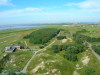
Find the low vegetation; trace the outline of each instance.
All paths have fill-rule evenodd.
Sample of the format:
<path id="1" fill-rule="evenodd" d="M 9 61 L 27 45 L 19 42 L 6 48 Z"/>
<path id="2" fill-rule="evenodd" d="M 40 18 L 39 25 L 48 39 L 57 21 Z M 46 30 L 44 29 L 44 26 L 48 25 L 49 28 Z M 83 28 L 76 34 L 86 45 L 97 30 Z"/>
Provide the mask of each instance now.
<path id="1" fill-rule="evenodd" d="M 62 54 L 60 55 L 61 54 L 56 54 L 49 50 L 45 51 L 42 51 L 36 55 L 34 59 L 33 59 L 28 67 L 27 72 L 27 74 L 32 75 L 47 75 L 45 74 L 52 75 L 64 75 L 69 74 L 67 75 L 72 75 L 72 71 L 74 70 L 74 65 L 72 62 L 71 64 L 69 60 L 68 62 L 65 58 L 63 58 Z M 40 60 L 37 60 L 38 59 Z"/>
<path id="2" fill-rule="evenodd" d="M 28 61 L 31 57 L 34 54 L 31 51 L 20 51 L 20 50 L 13 53 L 11 53 L 9 54 L 9 57 L 6 58 L 9 59 L 7 62 L 5 61 L 5 64 L 3 65 L 3 70 L 13 70 L 13 71 L 22 70 Z M 1 62 L 2 64 L 3 62 Z M 4 65 L 5 65 L 5 66 Z"/>
<path id="3" fill-rule="evenodd" d="M 7 54 L 5 56 L 4 55 L 2 59 L 0 59 L 0 71 L 1 73 L 4 68 L 8 60 L 9 61 L 10 60 L 10 56 L 11 55 Z"/>
<path id="4" fill-rule="evenodd" d="M 23 73 L 16 73 L 12 70 L 6 70 L 1 73 L 0 74 L 1 75 L 27 75 Z"/>

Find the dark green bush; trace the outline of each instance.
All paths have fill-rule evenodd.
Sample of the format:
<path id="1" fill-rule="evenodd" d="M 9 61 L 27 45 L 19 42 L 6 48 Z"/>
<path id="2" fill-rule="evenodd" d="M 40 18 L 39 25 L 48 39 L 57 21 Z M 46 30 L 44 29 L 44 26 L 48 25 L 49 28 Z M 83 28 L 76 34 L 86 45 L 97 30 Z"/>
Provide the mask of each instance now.
<path id="1" fill-rule="evenodd" d="M 95 72 L 95 70 L 93 68 L 89 67 L 85 67 L 84 74 L 85 75 L 96 75 Z"/>
<path id="2" fill-rule="evenodd" d="M 57 39 L 58 40 L 66 39 L 66 36 L 58 36 Z"/>
<path id="3" fill-rule="evenodd" d="M 46 29 L 42 29 L 35 31 L 28 35 L 23 38 L 28 39 L 29 39 L 29 42 L 35 44 L 44 44 L 48 42 L 50 41 L 48 40 L 50 40 L 57 35 L 60 31 L 60 30 L 53 28 L 44 28 Z"/>

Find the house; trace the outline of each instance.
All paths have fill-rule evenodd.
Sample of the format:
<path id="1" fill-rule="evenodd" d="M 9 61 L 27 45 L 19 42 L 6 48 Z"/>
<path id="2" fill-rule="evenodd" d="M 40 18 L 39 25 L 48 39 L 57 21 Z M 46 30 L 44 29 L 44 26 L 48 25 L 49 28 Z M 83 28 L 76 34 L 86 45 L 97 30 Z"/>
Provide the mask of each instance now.
<path id="1" fill-rule="evenodd" d="M 15 48 L 19 50 L 20 48 L 21 50 L 21 46 L 17 45 L 13 45 Z"/>
<path id="2" fill-rule="evenodd" d="M 6 48 L 5 52 L 10 53 L 14 52 L 16 49 L 16 48 L 12 46 L 7 46 L 9 47 L 4 47 Z"/>
<path id="3" fill-rule="evenodd" d="M 13 45 L 11 46 L 5 47 L 6 51 L 5 49 L 5 52 L 10 53 L 14 52 L 16 49 L 20 49 L 22 47 L 17 45 Z"/>

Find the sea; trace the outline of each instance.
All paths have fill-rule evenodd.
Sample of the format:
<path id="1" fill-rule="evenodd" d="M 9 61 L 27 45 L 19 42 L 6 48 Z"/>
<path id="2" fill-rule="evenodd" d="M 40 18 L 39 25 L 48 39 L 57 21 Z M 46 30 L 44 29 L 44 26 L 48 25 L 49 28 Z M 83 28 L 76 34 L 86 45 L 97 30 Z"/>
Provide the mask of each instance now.
<path id="1" fill-rule="evenodd" d="M 4 30 L 15 29 L 27 29 L 34 28 L 45 27 L 42 25 L 31 25 L 19 24 L 15 24 L 13 25 L 0 25 L 0 30 Z"/>

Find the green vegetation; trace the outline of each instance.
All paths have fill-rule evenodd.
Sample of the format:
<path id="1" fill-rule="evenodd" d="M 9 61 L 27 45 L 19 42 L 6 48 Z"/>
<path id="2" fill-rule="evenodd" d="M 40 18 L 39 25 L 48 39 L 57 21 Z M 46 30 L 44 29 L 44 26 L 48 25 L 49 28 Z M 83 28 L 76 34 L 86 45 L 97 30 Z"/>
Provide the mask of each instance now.
<path id="1" fill-rule="evenodd" d="M 85 75 L 96 75 L 95 72 L 95 70 L 93 68 L 89 67 L 85 67 L 84 74 Z"/>
<path id="2" fill-rule="evenodd" d="M 58 40 L 66 39 L 66 36 L 58 36 L 57 39 Z"/>
<path id="3" fill-rule="evenodd" d="M 70 53 L 66 53 L 64 56 L 67 60 L 72 61 L 77 61 L 78 60 L 77 55 Z"/>
<path id="4" fill-rule="evenodd" d="M 70 75 L 74 75 L 74 71 L 77 75 L 100 75 L 100 62 L 91 51 L 92 50 L 88 50 L 87 47 L 84 42 L 87 41 L 93 45 L 93 51 L 94 49 L 96 53 L 100 54 L 100 40 L 99 42 L 100 34 L 100 26 L 95 25 L 93 28 L 90 24 L 79 24 L 81 25 L 80 27 L 78 23 L 78 26 L 73 26 L 53 25 L 45 28 L 41 28 L 22 30 L 15 30 L 1 31 L 0 34 L 0 38 L 4 39 L 0 39 L 0 42 L 4 42 L 3 43 L 0 44 L 0 71 L 2 72 L 0 75 L 10 74 L 10 75 L 14 74 L 16 75 L 15 72 L 20 71 L 24 68 L 26 64 L 32 56 L 34 52 L 35 51 L 27 51 L 17 50 L 17 51 L 13 53 L 3 53 L 5 47 L 13 44 L 18 45 L 22 45 L 26 49 L 41 49 L 41 51 L 34 56 L 27 69 L 27 75 L 43 75 L 48 74 L 55 75 L 66 75 L 66 74 Z M 46 46 L 47 46 L 53 42 L 54 41 L 55 41 L 51 46 L 47 48 L 43 50 L 42 49 Z M 55 37 L 59 32 L 59 28 L 60 29 L 60 33 L 59 36 Z M 2 38 L 7 36 L 11 36 L 11 37 L 4 38 Z M 58 38 L 58 40 L 56 40 L 54 39 Z M 42 40 L 40 44 L 40 39 Z M 64 44 L 62 41 L 64 41 L 65 40 Z M 21 75 L 25 75 L 23 74 L 18 74 Z M 13 34 L 15 36 L 12 36 Z M 3 41 L 7 41 L 5 42 Z M 35 50 L 37 51 L 39 50 Z M 7 56 L 5 55 L 7 54 Z M 25 39 L 26 38 L 28 39 Z M 33 38 L 35 39 L 32 39 Z M 17 41 L 14 41 L 15 40 Z M 33 41 L 35 42 L 32 42 Z"/>
<path id="5" fill-rule="evenodd" d="M 50 40 L 57 35 L 60 31 L 60 30 L 53 28 L 48 28 L 44 29 L 41 29 L 31 33 L 31 34 L 28 35 L 23 38 L 28 39 L 29 38 L 30 39 L 29 42 L 35 44 L 44 44 L 48 42 L 50 41 L 48 40 Z"/>
<path id="6" fill-rule="evenodd" d="M 93 45 L 93 49 L 96 53 L 100 55 L 100 44 L 99 46 Z"/>
<path id="7" fill-rule="evenodd" d="M 84 41 L 93 42 L 100 42 L 100 38 L 91 37 L 79 34 L 74 34 L 76 35 L 73 35 L 75 41 L 77 41 L 77 43 L 83 43 Z"/>
<path id="8" fill-rule="evenodd" d="M 42 51 L 36 55 L 34 59 L 33 59 L 28 67 L 27 72 L 27 74 L 32 75 L 36 75 L 41 74 L 42 75 L 47 73 L 53 75 L 57 74 L 58 75 L 66 75 L 67 72 L 68 75 L 72 75 L 72 71 L 74 70 L 74 64 L 72 62 L 68 61 L 64 58 L 63 57 L 63 52 L 61 53 L 56 54 L 49 50 L 45 50 L 47 51 Z M 40 60 L 37 60 L 38 59 Z"/>
<path id="9" fill-rule="evenodd" d="M 100 68 L 99 64 L 100 65 L 100 61 L 98 60 L 97 59 L 90 50 L 86 50 L 85 52 L 81 53 L 78 55 L 78 58 L 80 58 L 77 63 L 79 65 L 78 68 L 80 68 L 80 69 L 77 69 L 77 72 L 80 73 L 80 75 L 87 75 L 88 74 L 88 75 L 99 75 L 100 74 L 99 68 Z M 87 59 L 90 60 L 88 61 L 88 64 L 83 64 L 83 62 L 84 60 L 87 60 Z M 88 58 L 86 58 L 88 56 Z M 92 72 L 90 73 L 90 72 Z M 91 74 L 91 73 L 93 73 Z"/>
<path id="10" fill-rule="evenodd" d="M 1 75 L 25 75 L 27 74 L 21 73 L 16 74 L 18 73 L 16 73 L 12 70 L 6 70 L 1 73 L 0 74 Z"/>
<path id="11" fill-rule="evenodd" d="M 100 36 L 99 38 L 87 36 L 85 35 L 83 35 L 80 33 L 89 32 L 85 30 L 80 30 L 82 31 L 79 31 L 74 34 L 73 33 L 74 40 L 78 43 L 84 43 L 85 41 L 92 42 L 100 42 Z"/>
<path id="12" fill-rule="evenodd" d="M 70 45 L 54 45 L 53 44 L 52 49 L 54 53 L 59 53 L 61 51 L 65 50 L 65 52 L 64 57 L 68 60 L 73 61 L 77 61 L 78 59 L 76 55 L 76 54 L 84 52 L 86 49 L 87 48 L 83 46 L 85 45 L 81 45 L 75 44 L 74 45 L 72 44 Z"/>
<path id="13" fill-rule="evenodd" d="M 9 62 L 10 58 L 9 54 L 6 54 L 5 57 L 4 55 L 2 59 L 0 59 L 0 72 L 2 72 L 3 68 L 4 70 L 5 65 L 7 62 L 8 60 Z"/>
<path id="14" fill-rule="evenodd" d="M 17 71 L 18 70 L 22 70 L 26 64 L 33 54 L 31 51 L 25 51 L 17 50 L 16 52 L 12 53 L 9 54 L 9 62 L 8 60 L 6 64 L 5 62 L 5 67 L 4 65 L 3 70 L 12 70 Z M 8 57 L 7 56 L 7 58 L 8 58 Z"/>

